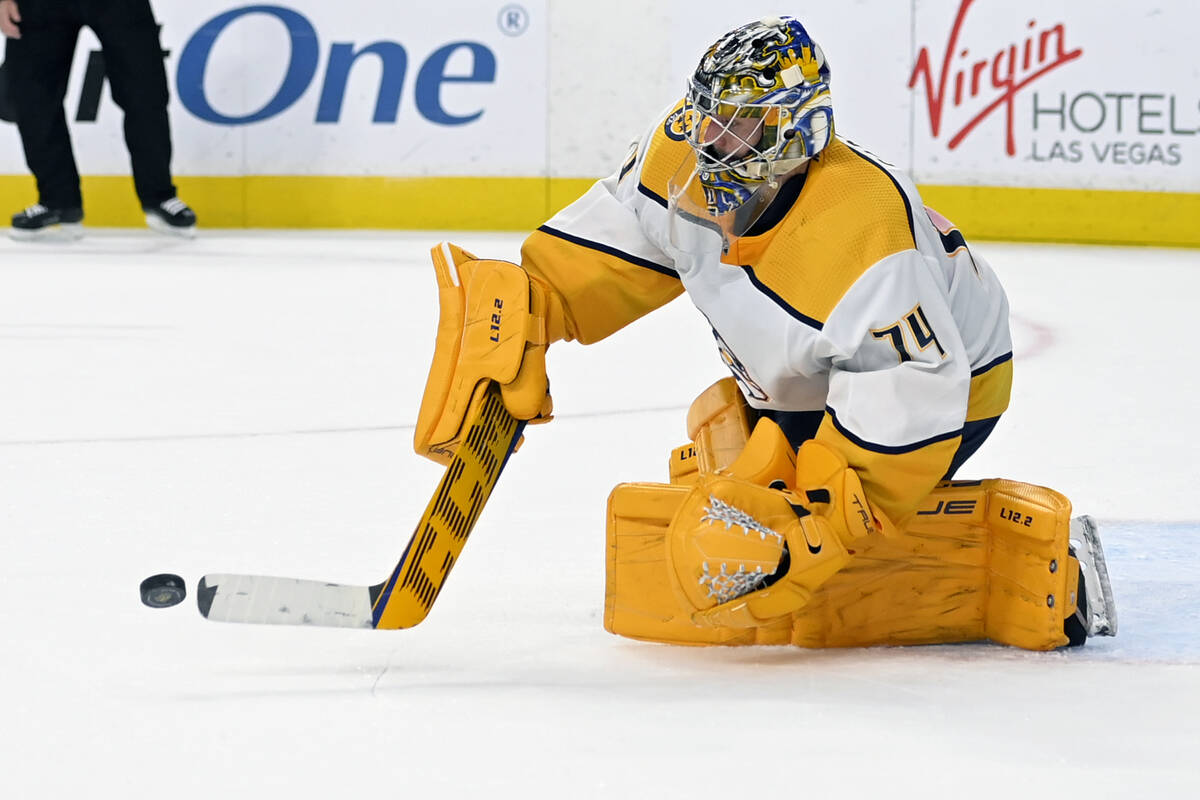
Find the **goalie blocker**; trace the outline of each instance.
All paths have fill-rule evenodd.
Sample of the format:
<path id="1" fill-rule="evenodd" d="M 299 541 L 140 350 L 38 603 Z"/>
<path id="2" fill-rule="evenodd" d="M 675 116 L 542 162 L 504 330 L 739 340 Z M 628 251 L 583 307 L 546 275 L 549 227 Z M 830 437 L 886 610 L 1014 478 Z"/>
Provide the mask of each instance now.
<path id="1" fill-rule="evenodd" d="M 545 367 L 547 345 L 568 336 L 561 301 L 545 284 L 510 262 L 478 259 L 455 245 L 442 242 L 431 251 L 439 292 L 439 320 L 434 355 L 414 430 L 414 449 L 418 454 L 447 465 L 466 435 L 468 421 L 476 417 L 489 381 L 497 384 L 505 409 L 517 420 L 537 423 L 549 421 L 553 409 Z"/>
<path id="2" fill-rule="evenodd" d="M 846 474 L 830 468 L 829 453 L 808 454 L 802 446 L 797 466 L 778 426 L 764 418 L 753 427 L 735 386 L 727 378 L 702 394 L 688 414 L 690 443 L 672 452 L 669 484 L 632 483 L 616 486 L 608 502 L 605 626 L 610 632 L 636 639 L 691 645 L 790 644 L 805 647 L 932 644 L 984 640 L 1035 650 L 1082 644 L 1089 635 L 1116 635 L 1115 608 L 1095 524 L 1088 516 L 1071 519 L 1071 503 L 1058 491 L 1010 480 L 956 481 L 940 484 L 911 518 L 897 527 L 875 515 L 873 530 L 854 526 L 858 498 Z M 808 480 L 820 472 L 832 476 L 814 493 Z"/>

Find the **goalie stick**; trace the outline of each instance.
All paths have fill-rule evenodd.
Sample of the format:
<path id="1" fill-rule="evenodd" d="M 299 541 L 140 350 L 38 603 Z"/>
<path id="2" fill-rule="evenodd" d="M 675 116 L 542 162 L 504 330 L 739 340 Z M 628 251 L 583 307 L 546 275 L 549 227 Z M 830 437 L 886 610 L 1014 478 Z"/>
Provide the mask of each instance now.
<path id="1" fill-rule="evenodd" d="M 200 579 L 196 596 L 201 615 L 213 621 L 386 629 L 410 628 L 420 623 L 429 612 L 520 437 L 525 423 L 512 418 L 503 404 L 496 383 L 488 386 L 478 413 L 469 423 L 468 433 L 454 455 L 396 567 L 387 580 L 367 587 L 279 577 L 230 574 L 207 574 Z"/>

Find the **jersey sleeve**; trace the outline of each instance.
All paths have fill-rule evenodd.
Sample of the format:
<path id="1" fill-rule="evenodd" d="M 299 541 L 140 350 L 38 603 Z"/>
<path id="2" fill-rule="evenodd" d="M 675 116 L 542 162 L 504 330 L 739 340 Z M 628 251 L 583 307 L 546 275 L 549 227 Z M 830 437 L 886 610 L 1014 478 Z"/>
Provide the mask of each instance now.
<path id="1" fill-rule="evenodd" d="M 971 372 L 967 354 L 942 290 L 916 250 L 897 253 L 872 266 L 850 289 L 831 314 L 823 332 L 829 355 L 829 388 L 825 413 L 815 438 L 843 453 L 862 481 L 871 503 L 894 524 L 902 524 L 946 473 L 961 439 L 968 402 Z"/>
<path id="2" fill-rule="evenodd" d="M 564 306 L 568 336 L 584 343 L 596 342 L 680 295 L 683 289 L 672 260 L 648 234 L 645 216 L 666 213 L 655 200 L 638 189 L 647 147 L 635 145 L 617 173 L 594 184 L 586 193 L 533 232 L 521 246 L 522 266 L 532 275 L 552 287 Z"/>

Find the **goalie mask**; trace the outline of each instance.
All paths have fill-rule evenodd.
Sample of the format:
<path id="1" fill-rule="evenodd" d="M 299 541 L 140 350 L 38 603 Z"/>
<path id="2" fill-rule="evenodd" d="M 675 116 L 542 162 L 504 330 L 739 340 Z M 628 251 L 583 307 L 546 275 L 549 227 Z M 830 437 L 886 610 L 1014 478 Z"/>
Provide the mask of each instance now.
<path id="1" fill-rule="evenodd" d="M 787 16 L 763 19 L 728 32 L 706 52 L 691 78 L 681 115 L 688 140 L 697 155 L 694 163 L 688 159 L 669 183 L 669 202 L 672 214 L 672 241 L 677 246 L 691 251 L 698 228 L 721 235 L 726 246 L 730 239 L 744 234 L 770 204 L 784 180 L 829 144 L 834 130 L 829 85 L 830 71 L 822 52 L 798 21 Z"/>

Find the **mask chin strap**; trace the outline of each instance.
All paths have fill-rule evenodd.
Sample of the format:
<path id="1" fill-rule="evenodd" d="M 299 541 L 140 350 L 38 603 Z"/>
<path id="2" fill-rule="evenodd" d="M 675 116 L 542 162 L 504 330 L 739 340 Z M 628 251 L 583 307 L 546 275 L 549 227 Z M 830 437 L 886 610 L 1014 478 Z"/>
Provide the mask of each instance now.
<path id="1" fill-rule="evenodd" d="M 771 188 L 775 188 L 777 184 L 777 176 L 774 169 L 774 161 L 769 162 L 761 159 L 746 164 L 739 170 L 748 177 L 755 180 L 765 180 Z"/>
<path id="2" fill-rule="evenodd" d="M 785 175 L 807 162 L 809 157 L 793 157 L 784 159 L 761 159 L 750 162 L 739 168 L 739 172 L 754 180 L 765 180 L 771 188 L 777 188 L 780 176 Z"/>

